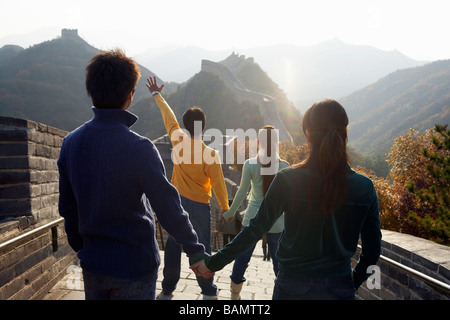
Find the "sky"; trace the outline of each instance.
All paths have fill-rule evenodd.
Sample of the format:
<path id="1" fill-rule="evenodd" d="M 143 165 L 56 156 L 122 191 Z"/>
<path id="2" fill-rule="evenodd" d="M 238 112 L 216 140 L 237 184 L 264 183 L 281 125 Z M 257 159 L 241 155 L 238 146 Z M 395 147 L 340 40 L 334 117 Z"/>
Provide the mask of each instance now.
<path id="1" fill-rule="evenodd" d="M 308 46 L 337 38 L 349 44 L 368 45 L 387 51 L 397 50 L 415 60 L 429 60 L 450 59 L 450 21 L 449 17 L 450 0 L 311 0 L 307 1 L 299 0 L 179 0 L 143 1 L 63 0 L 15 0 L 0 2 L 0 46 L 13 35 L 30 33 L 47 28 L 58 30 L 64 28 L 77 29 L 80 36 L 92 45 L 100 49 L 120 47 L 129 55 L 137 55 L 151 48 L 159 48 L 168 45 L 196 46 L 212 50 L 218 50 L 234 48 L 239 49 L 279 44 L 289 44 Z M 33 39 L 34 43 L 14 43 L 25 47 L 57 37 L 59 32 L 49 39 Z"/>

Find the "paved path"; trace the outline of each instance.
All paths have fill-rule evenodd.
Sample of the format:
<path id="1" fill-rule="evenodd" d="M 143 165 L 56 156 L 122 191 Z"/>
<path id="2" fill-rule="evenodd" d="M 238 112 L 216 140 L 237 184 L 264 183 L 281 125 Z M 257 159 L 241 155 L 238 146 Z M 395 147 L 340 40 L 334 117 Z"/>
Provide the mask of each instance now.
<path id="1" fill-rule="evenodd" d="M 272 266 L 272 262 L 264 261 L 262 251 L 261 240 L 257 245 L 245 275 L 247 280 L 244 284 L 241 294 L 242 300 L 271 300 L 275 278 Z M 44 298 L 44 300 L 84 300 L 84 293 L 81 273 L 78 271 L 82 270 L 74 267 L 68 270 L 68 274 L 56 285 L 52 289 Z M 188 258 L 183 253 L 181 277 L 173 296 L 173 300 L 203 300 L 202 296 L 194 274 L 189 268 Z M 230 276 L 233 264 L 232 262 L 222 270 L 215 273 L 214 282 L 218 288 L 218 300 L 230 300 Z M 157 282 L 157 296 L 161 291 L 162 271 L 163 265 L 161 265 Z M 164 251 L 161 250 L 161 257 L 163 262 Z"/>

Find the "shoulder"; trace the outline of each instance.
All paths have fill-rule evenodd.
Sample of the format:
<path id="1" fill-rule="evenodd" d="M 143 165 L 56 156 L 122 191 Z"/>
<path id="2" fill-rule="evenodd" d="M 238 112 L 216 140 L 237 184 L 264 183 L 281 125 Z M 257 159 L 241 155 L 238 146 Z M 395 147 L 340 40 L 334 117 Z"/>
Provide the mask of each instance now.
<path id="1" fill-rule="evenodd" d="M 255 170 L 260 168 L 261 166 L 261 165 L 258 161 L 256 157 L 252 158 L 250 158 L 245 161 L 243 165 L 244 169 L 249 170 Z"/>
<path id="2" fill-rule="evenodd" d="M 282 159 L 280 159 L 279 164 L 280 170 L 283 169 L 284 169 L 290 166 L 288 162 Z"/>
<path id="3" fill-rule="evenodd" d="M 280 180 L 287 182 L 291 181 L 292 182 L 300 182 L 309 180 L 310 176 L 310 172 L 307 168 L 303 167 L 288 166 L 284 168 L 283 168 L 277 173 L 276 177 Z"/>
<path id="4" fill-rule="evenodd" d="M 364 175 L 351 170 L 349 177 L 350 185 L 353 191 L 370 197 L 372 196 L 376 197 L 376 190 L 373 182 L 371 179 Z"/>
<path id="5" fill-rule="evenodd" d="M 369 187 L 373 187 L 374 185 L 372 180 L 366 176 L 357 172 L 352 169 L 350 169 L 350 179 L 356 183 L 360 184 L 361 185 L 365 185 Z"/>
<path id="6" fill-rule="evenodd" d="M 202 147 L 203 153 L 209 155 L 214 158 L 216 159 L 220 159 L 220 155 L 218 151 L 215 149 L 208 146 L 203 142 L 202 143 Z"/>
<path id="7" fill-rule="evenodd" d="M 249 166 L 256 166 L 260 165 L 256 157 L 252 157 L 254 158 L 250 158 L 246 160 L 245 159 L 244 165 Z"/>
<path id="8" fill-rule="evenodd" d="M 128 135 L 129 147 L 132 151 L 132 157 L 146 157 L 150 155 L 159 157 L 159 152 L 154 143 L 148 138 L 137 133 L 131 130 Z"/>

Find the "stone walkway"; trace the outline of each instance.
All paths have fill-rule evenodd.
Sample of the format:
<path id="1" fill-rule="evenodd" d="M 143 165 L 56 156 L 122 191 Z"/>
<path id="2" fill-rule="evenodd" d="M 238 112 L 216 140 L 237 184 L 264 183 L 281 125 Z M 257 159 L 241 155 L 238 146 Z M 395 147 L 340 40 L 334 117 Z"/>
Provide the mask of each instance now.
<path id="1" fill-rule="evenodd" d="M 262 244 L 260 240 L 257 245 L 245 275 L 247 280 L 244 284 L 241 294 L 242 300 L 271 300 L 275 278 L 271 262 L 263 261 Z M 81 269 L 75 266 L 67 269 L 67 275 L 53 287 L 43 300 L 84 300 L 84 296 Z M 194 274 L 189 268 L 188 258 L 183 253 L 182 264 L 182 269 L 179 282 L 176 290 L 173 295 L 173 300 L 203 300 L 202 296 Z M 218 300 L 230 300 L 230 276 L 233 264 L 231 263 L 222 270 L 215 273 L 214 282 L 218 288 Z M 157 282 L 157 296 L 161 291 L 162 271 L 163 265 L 161 265 Z M 160 252 L 163 262 L 164 251 Z"/>

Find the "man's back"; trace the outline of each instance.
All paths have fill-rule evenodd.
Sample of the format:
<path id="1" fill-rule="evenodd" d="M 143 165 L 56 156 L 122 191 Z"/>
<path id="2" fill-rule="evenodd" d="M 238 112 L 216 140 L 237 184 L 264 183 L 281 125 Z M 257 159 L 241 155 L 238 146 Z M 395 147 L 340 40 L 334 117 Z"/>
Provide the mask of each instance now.
<path id="1" fill-rule="evenodd" d="M 171 201 L 179 197 L 174 187 L 169 184 L 165 177 L 164 169 L 158 153 L 151 141 L 132 132 L 128 127 L 136 121 L 137 117 L 127 111 L 110 109 L 101 110 L 94 108 L 95 118 L 68 135 L 64 141 L 58 163 L 61 174 L 60 214 L 77 227 L 76 233 L 68 231 L 69 242 L 78 253 L 83 269 L 93 273 L 130 278 L 143 278 L 160 264 L 159 252 L 154 233 L 154 220 L 148 197 L 155 212 L 168 213 L 157 217 L 170 230 L 174 224 L 187 221 L 179 202 Z M 191 243 L 192 249 L 198 252 L 200 248 Z M 186 237 L 184 233 L 179 233 L 180 238 Z M 77 224 L 73 223 L 72 219 L 78 219 Z"/>

